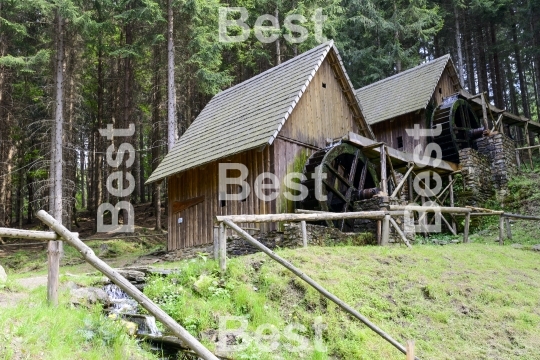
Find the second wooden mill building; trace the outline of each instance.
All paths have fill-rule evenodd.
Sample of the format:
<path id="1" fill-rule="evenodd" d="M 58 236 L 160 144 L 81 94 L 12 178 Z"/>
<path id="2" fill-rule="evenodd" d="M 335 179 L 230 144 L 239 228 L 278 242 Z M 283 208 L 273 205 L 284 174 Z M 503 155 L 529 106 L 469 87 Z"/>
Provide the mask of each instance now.
<path id="1" fill-rule="evenodd" d="M 327 139 L 339 138 L 351 131 L 374 140 L 373 133 L 364 118 L 336 47 L 330 41 L 215 95 L 148 179 L 147 183 L 166 180 L 168 185 L 168 251 L 211 244 L 214 239 L 214 220 L 216 215 L 245 214 L 266 214 L 289 210 L 281 196 L 272 201 L 261 201 L 252 193 L 243 201 L 219 201 L 219 163 L 242 163 L 248 168 L 248 175 L 245 181 L 253 187 L 255 177 L 264 172 L 274 173 L 281 182 L 288 171 L 301 171 L 305 159 L 313 152 L 326 146 Z M 232 189 L 231 193 L 236 193 L 238 189 Z"/>

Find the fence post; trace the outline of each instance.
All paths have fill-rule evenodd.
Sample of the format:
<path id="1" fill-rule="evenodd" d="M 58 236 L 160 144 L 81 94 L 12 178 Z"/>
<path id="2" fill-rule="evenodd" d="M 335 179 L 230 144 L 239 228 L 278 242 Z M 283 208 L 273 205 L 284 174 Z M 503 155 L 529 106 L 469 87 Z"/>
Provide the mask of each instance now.
<path id="1" fill-rule="evenodd" d="M 224 222 L 220 222 L 219 225 L 219 261 L 220 269 L 222 274 L 225 273 L 226 269 L 226 230 Z"/>
<path id="2" fill-rule="evenodd" d="M 48 241 L 48 271 L 47 294 L 47 298 L 49 305 L 56 306 L 58 305 L 58 291 L 59 283 L 60 261 L 63 249 L 63 245 L 62 241 Z"/>
<path id="3" fill-rule="evenodd" d="M 303 242 L 303 247 L 307 247 L 308 245 L 307 232 L 307 228 L 306 221 L 301 221 L 302 238 Z"/>
<path id="4" fill-rule="evenodd" d="M 464 228 L 463 237 L 463 243 L 468 243 L 469 241 L 469 234 L 470 216 L 470 212 L 466 213 Z"/>
<path id="5" fill-rule="evenodd" d="M 390 221 L 390 215 L 386 214 L 382 222 L 382 226 L 381 243 L 382 246 L 388 245 L 389 241 Z"/>
<path id="6" fill-rule="evenodd" d="M 504 217 L 502 214 L 499 219 L 499 244 L 502 245 L 503 245 L 504 241 Z"/>
<path id="7" fill-rule="evenodd" d="M 512 240 L 512 234 L 510 224 L 510 219 L 507 217 L 505 217 L 505 218 L 507 237 L 510 240 Z"/>
<path id="8" fill-rule="evenodd" d="M 415 359 L 414 350 L 414 341 L 410 340 L 406 342 L 406 360 L 413 360 Z"/>

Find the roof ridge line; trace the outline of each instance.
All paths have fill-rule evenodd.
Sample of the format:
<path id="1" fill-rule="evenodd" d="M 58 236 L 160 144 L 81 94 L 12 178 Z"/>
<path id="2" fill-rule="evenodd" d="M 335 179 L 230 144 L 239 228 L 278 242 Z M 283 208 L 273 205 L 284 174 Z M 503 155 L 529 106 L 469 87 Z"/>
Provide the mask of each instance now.
<path id="1" fill-rule="evenodd" d="M 319 60 L 313 68 L 306 81 L 296 96 L 293 100 L 291 104 L 287 109 L 277 129 L 270 137 L 267 144 L 271 145 L 279 133 L 285 123 L 300 100 L 301 97 L 311 82 L 319 68 L 331 49 L 333 48 L 334 40 L 329 40 L 331 41 L 326 42 L 326 47 L 321 56 Z"/>
<path id="2" fill-rule="evenodd" d="M 432 88 L 431 95 L 427 100 L 423 108 L 426 109 L 436 89 L 437 85 L 441 78 L 441 77 L 445 70 L 448 65 L 448 63 L 452 61 L 449 54 L 447 54 L 448 58 L 446 62 L 444 67 L 443 67 L 438 75 L 437 80 Z"/>
<path id="3" fill-rule="evenodd" d="M 393 75 L 389 77 L 385 78 L 373 83 L 357 89 L 356 88 L 355 93 L 361 90 L 366 89 L 373 86 L 378 85 L 382 83 L 404 75 L 409 73 L 413 71 L 433 63 L 440 60 L 444 58 L 450 58 L 450 54 L 447 54 L 440 57 L 424 63 L 412 68 L 402 72 Z"/>
<path id="4" fill-rule="evenodd" d="M 253 81 L 265 75 L 269 72 L 273 71 L 278 68 L 284 67 L 300 57 L 308 54 L 312 52 L 326 44 L 334 40 L 330 40 L 330 41 L 319 45 L 311 49 L 276 66 L 274 66 L 252 77 L 232 86 L 224 90 L 217 93 L 214 97 L 219 94 L 223 94 L 228 92 L 232 90 L 241 85 L 244 85 Z"/>

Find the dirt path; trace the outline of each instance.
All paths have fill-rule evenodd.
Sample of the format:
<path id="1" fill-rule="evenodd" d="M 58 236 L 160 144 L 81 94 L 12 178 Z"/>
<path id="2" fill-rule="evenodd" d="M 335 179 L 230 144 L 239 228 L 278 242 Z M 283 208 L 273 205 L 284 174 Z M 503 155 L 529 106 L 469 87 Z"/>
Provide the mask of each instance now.
<path id="1" fill-rule="evenodd" d="M 26 292 L 18 292 L 2 291 L 0 294 L 0 308 L 7 308 L 16 306 L 20 302 L 28 298 L 29 294 Z M 16 280 L 16 282 L 26 290 L 30 291 L 40 286 L 45 286 L 47 283 L 47 276 L 38 276 L 26 278 Z"/>

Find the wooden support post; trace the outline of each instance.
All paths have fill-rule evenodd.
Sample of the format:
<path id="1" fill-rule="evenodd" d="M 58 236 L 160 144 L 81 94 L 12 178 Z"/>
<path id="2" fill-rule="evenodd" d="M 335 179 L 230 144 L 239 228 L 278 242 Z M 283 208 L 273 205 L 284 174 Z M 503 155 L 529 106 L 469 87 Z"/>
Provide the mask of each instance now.
<path id="1" fill-rule="evenodd" d="M 405 174 L 403 178 L 400 182 L 396 187 L 391 195 L 391 197 L 395 197 L 400 193 L 401 189 L 406 181 L 408 181 L 410 173 L 413 171 L 414 166 L 411 165 L 411 166 L 407 172 Z"/>
<path id="2" fill-rule="evenodd" d="M 213 241 L 213 256 L 215 261 L 218 261 L 219 257 L 219 226 L 214 226 Z"/>
<path id="3" fill-rule="evenodd" d="M 452 175 L 449 175 L 448 179 L 449 179 L 450 186 L 449 190 L 449 194 L 450 200 L 449 198 L 450 203 L 450 207 L 454 207 L 454 198 L 453 183 L 453 179 Z M 452 218 L 451 225 L 454 235 L 456 235 L 457 234 L 456 223 L 453 217 Z"/>
<path id="4" fill-rule="evenodd" d="M 503 217 L 505 218 L 507 237 L 510 240 L 512 240 L 512 235 L 510 223 L 510 219 L 507 217 Z"/>
<path id="5" fill-rule="evenodd" d="M 414 201 L 414 196 L 413 181 L 412 176 L 408 176 L 407 185 L 408 183 L 408 192 L 409 200 L 408 198 L 409 203 Z"/>
<path id="6" fill-rule="evenodd" d="M 406 354 L 406 350 L 404 346 L 399 343 L 381 329 L 379 328 L 368 319 L 346 303 L 323 287 L 299 269 L 285 259 L 284 259 L 262 244 L 250 235 L 229 219 L 224 219 L 223 222 L 227 223 L 227 226 L 234 230 L 251 244 L 256 247 L 311 286 L 323 296 L 327 298 L 333 302 L 346 312 L 359 320 L 376 333 L 404 354 Z"/>
<path id="7" fill-rule="evenodd" d="M 307 231 L 307 226 L 306 221 L 301 221 L 302 238 L 303 242 L 303 247 L 307 247 L 308 246 Z"/>
<path id="8" fill-rule="evenodd" d="M 489 130 L 489 127 L 487 115 L 487 103 L 485 99 L 485 93 L 482 93 L 481 98 L 482 113 L 483 117 L 484 128 L 485 130 Z"/>
<path id="9" fill-rule="evenodd" d="M 204 360 L 218 360 L 218 358 L 203 345 L 192 335 L 159 307 L 155 303 L 115 270 L 96 256 L 93 250 L 76 237 L 66 228 L 45 211 L 41 209 L 37 214 L 38 218 L 51 228 L 71 245 L 76 248 L 87 262 L 106 276 L 136 301 L 175 335 Z"/>
<path id="10" fill-rule="evenodd" d="M 377 243 L 378 245 L 382 245 L 382 222 L 381 220 L 377 220 L 377 235 L 376 233 L 377 239 Z"/>
<path id="11" fill-rule="evenodd" d="M 533 166 L 532 154 L 532 151 L 530 147 L 531 146 L 530 141 L 528 127 L 529 122 L 527 121 L 525 125 L 525 131 L 526 141 L 528 149 L 527 151 L 528 151 L 530 165 L 531 171 L 534 167 Z"/>
<path id="12" fill-rule="evenodd" d="M 380 146 L 380 158 L 381 186 L 381 191 L 386 195 L 388 195 L 387 172 L 386 163 L 387 159 L 386 154 L 386 148 L 384 144 Z"/>
<path id="13" fill-rule="evenodd" d="M 519 150 L 517 148 L 516 150 L 516 160 L 518 171 L 519 172 L 521 172 L 521 166 Z"/>
<path id="14" fill-rule="evenodd" d="M 382 223 L 381 243 L 382 246 L 388 245 L 389 241 L 389 233 L 390 219 L 390 215 L 385 215 L 383 220 Z"/>
<path id="15" fill-rule="evenodd" d="M 406 360 L 414 360 L 415 358 L 414 352 L 415 348 L 415 344 L 414 341 L 409 340 L 406 344 Z"/>
<path id="16" fill-rule="evenodd" d="M 504 216 L 502 215 L 500 215 L 499 220 L 499 244 L 502 245 L 504 244 Z"/>
<path id="17" fill-rule="evenodd" d="M 220 222 L 219 225 L 219 262 L 221 273 L 224 274 L 226 270 L 226 246 L 227 248 L 226 239 L 226 230 L 224 222 Z"/>
<path id="18" fill-rule="evenodd" d="M 405 235 L 401 230 L 395 220 L 391 217 L 389 217 L 389 220 L 392 225 L 393 226 L 403 242 L 408 248 L 410 248 L 412 247 Z"/>
<path id="19" fill-rule="evenodd" d="M 63 245 L 62 241 L 49 241 L 48 246 L 48 271 L 47 294 L 47 298 L 49 305 L 56 306 L 58 305 L 58 289 L 59 285 L 60 265 L 60 260 L 62 255 L 63 249 Z"/>
<path id="20" fill-rule="evenodd" d="M 464 227 L 463 238 L 463 243 L 469 243 L 469 235 L 470 217 L 470 212 L 466 214 Z"/>

